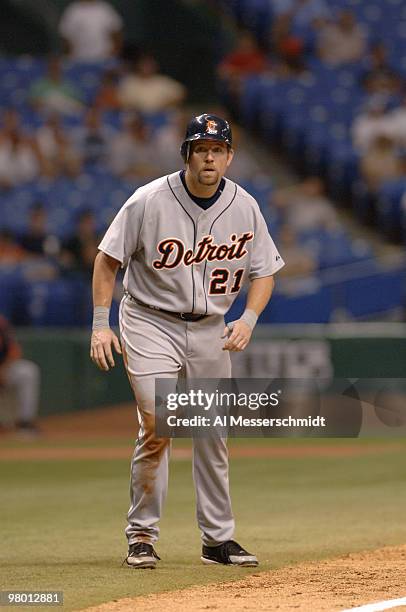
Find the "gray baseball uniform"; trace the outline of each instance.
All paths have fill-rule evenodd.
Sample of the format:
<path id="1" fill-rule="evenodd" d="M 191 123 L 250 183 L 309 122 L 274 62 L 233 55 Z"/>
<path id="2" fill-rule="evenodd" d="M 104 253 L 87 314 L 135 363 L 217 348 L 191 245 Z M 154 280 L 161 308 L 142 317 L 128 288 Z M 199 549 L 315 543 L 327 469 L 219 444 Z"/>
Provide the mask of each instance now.
<path id="1" fill-rule="evenodd" d="M 156 377 L 174 378 L 174 386 L 179 375 L 194 378 L 225 378 L 231 375 L 230 357 L 221 338 L 224 327 L 224 317 L 245 282 L 274 274 L 285 264 L 276 248 L 255 200 L 239 186 L 227 179 L 220 198 L 205 211 L 190 198 L 178 172 L 156 180 L 137 190 L 117 214 L 98 248 L 126 266 L 124 280 L 125 295 L 120 307 L 120 334 L 128 375 L 136 397 L 141 428 L 131 465 L 131 504 L 126 532 L 130 545 L 140 540 L 152 544 L 158 539 L 158 524 L 167 488 L 170 441 L 154 438 L 154 381 Z M 204 544 L 212 546 L 233 538 L 234 526 L 228 484 L 228 457 L 225 439 L 199 438 L 194 440 L 193 468 L 197 505 L 197 518 Z M 187 321 L 163 311 L 207 315 L 197 321 Z"/>

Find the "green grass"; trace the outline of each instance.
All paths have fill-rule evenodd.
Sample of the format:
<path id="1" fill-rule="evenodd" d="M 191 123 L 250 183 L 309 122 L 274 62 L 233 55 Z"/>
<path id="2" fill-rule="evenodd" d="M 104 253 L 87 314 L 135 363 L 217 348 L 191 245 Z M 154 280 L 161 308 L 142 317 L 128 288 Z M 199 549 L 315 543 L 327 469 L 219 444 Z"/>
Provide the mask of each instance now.
<path id="1" fill-rule="evenodd" d="M 161 527 L 162 534 L 157 549 L 163 560 L 156 571 L 138 571 L 119 566 L 127 551 L 123 533 L 128 502 L 128 461 L 90 461 L 18 462 L 0 462 L 1 507 L 0 512 L 0 589 L 64 590 L 66 611 L 105 601 L 211 582 L 238 579 L 247 574 L 259 571 L 225 567 L 204 567 L 199 562 L 200 538 L 196 525 L 190 461 L 172 461 L 169 494 Z M 392 452 L 354 457 L 328 458 L 305 458 L 233 459 L 231 466 L 231 489 L 237 525 L 236 539 L 260 556 L 262 570 L 368 548 L 406 542 L 406 530 L 403 510 L 406 505 L 405 468 L 405 443 L 402 450 L 393 447 Z M 281 445 L 293 443 L 279 440 L 266 443 Z M 316 442 L 299 441 L 300 446 Z"/>

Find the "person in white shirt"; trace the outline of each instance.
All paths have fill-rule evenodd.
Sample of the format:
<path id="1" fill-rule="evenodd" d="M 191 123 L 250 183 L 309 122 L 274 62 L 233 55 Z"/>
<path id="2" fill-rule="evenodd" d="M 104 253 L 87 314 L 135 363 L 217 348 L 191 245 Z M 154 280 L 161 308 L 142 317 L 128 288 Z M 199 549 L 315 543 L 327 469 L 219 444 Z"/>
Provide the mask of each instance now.
<path id="1" fill-rule="evenodd" d="M 71 136 L 65 131 L 58 115 L 51 115 L 44 124 L 36 130 L 35 138 L 38 149 L 41 155 L 42 167 L 42 174 L 50 178 L 55 178 L 61 175 L 76 177 L 79 173 L 81 169 L 81 161 L 79 153 L 72 140 Z"/>
<path id="2" fill-rule="evenodd" d="M 353 143 L 356 149 L 361 152 L 367 151 L 378 137 L 383 136 L 391 139 L 395 137 L 394 130 L 394 126 L 387 112 L 388 100 L 386 96 L 379 95 L 375 95 L 368 100 L 364 112 L 357 116 L 354 120 L 352 127 L 352 135 Z"/>
<path id="3" fill-rule="evenodd" d="M 8 189 L 32 180 L 38 177 L 41 171 L 41 156 L 34 138 L 22 131 L 18 115 L 12 111 L 6 111 L 3 123 L 4 123 L 3 129 L 0 133 L 0 189 Z"/>
<path id="4" fill-rule="evenodd" d="M 338 216 L 331 202 L 327 197 L 325 193 L 325 187 L 323 182 L 318 176 L 310 176 L 300 183 L 292 186 L 282 188 L 274 192 L 271 197 L 271 206 L 275 208 L 279 214 L 280 219 L 294 232 L 297 233 L 320 229 L 326 229 L 331 230 L 336 229 L 340 226 Z"/>
<path id="5" fill-rule="evenodd" d="M 144 54 L 136 63 L 133 69 L 128 74 L 124 76 L 119 84 L 118 93 L 119 100 L 125 109 L 148 113 L 156 113 L 180 105 L 184 100 L 186 96 L 186 88 L 174 79 L 168 76 L 159 73 L 157 64 L 153 57 Z"/>
<path id="6" fill-rule="evenodd" d="M 366 50 L 367 38 L 366 34 L 362 27 L 357 23 L 352 12 L 348 10 L 343 10 L 340 13 L 336 22 L 328 23 L 322 27 L 320 32 L 318 44 L 320 58 L 325 62 L 332 65 L 338 65 L 351 62 L 355 62 L 361 59 Z"/>
<path id="7" fill-rule="evenodd" d="M 160 170 L 155 148 L 154 143 L 150 136 L 148 127 L 139 116 L 135 116 L 127 121 L 124 131 L 115 136 L 112 140 L 108 157 L 111 172 L 117 176 L 120 176 L 129 180 L 157 178 Z"/>
<path id="8" fill-rule="evenodd" d="M 106 60 L 117 55 L 121 47 L 123 21 L 121 17 L 111 5 L 103 0 L 76 0 L 69 5 L 63 13 L 59 25 L 59 32 L 66 44 L 69 55 L 73 60 L 89 62 Z"/>

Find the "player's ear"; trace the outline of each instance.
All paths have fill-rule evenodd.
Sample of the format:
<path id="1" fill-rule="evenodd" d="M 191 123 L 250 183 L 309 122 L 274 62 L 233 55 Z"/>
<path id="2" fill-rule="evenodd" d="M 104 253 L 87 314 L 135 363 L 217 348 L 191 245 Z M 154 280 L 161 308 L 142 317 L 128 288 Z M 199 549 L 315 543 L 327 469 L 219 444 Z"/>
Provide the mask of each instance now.
<path id="1" fill-rule="evenodd" d="M 232 161 L 234 154 L 234 150 L 232 148 L 228 148 L 227 166 L 227 168 L 228 168 Z"/>

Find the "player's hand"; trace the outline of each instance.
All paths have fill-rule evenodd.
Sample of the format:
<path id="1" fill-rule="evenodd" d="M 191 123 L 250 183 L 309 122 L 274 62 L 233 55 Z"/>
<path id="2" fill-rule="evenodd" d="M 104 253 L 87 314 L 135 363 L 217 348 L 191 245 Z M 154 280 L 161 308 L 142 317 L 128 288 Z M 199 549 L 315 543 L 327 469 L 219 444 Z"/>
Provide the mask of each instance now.
<path id="1" fill-rule="evenodd" d="M 103 371 L 108 371 L 110 367 L 114 367 L 115 364 L 112 351 L 112 344 L 118 354 L 122 353 L 119 340 L 112 330 L 108 328 L 105 329 L 97 329 L 92 332 L 91 341 L 90 356 L 93 362 Z"/>
<path id="2" fill-rule="evenodd" d="M 236 352 L 243 351 L 249 343 L 252 334 L 252 330 L 246 322 L 242 320 L 236 320 L 231 326 L 231 330 L 229 326 L 226 326 L 223 333 L 222 338 L 227 338 L 227 339 L 222 350 L 234 351 Z"/>

